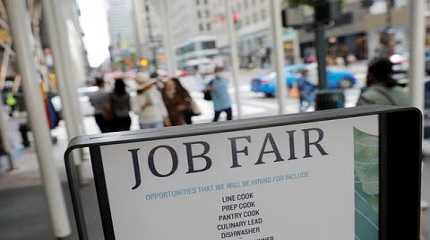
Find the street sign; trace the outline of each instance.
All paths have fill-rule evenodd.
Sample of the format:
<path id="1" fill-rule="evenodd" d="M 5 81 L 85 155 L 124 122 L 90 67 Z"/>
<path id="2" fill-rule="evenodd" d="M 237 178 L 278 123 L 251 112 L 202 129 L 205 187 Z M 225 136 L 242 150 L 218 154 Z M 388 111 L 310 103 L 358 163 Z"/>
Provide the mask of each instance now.
<path id="1" fill-rule="evenodd" d="M 138 239 L 291 239 L 391 239 L 397 228 L 386 228 L 403 224 L 401 231 L 412 239 L 418 235 L 418 230 L 395 218 L 388 218 L 393 211 L 415 217 L 419 214 L 419 187 L 421 116 L 416 110 L 387 107 L 366 107 L 354 109 L 325 111 L 313 113 L 182 127 L 82 137 L 72 141 L 66 153 L 66 163 L 81 239 L 87 239 L 81 203 L 72 165 L 68 158 L 69 153 L 76 148 L 89 147 L 102 219 L 105 239 L 133 240 Z M 402 190 L 407 202 L 396 192 L 391 192 L 391 186 L 400 182 L 409 186 L 407 190 Z M 408 140 L 401 149 L 397 145 L 401 140 L 399 134 L 406 135 Z M 399 118 L 402 125 L 409 124 L 407 132 L 397 128 Z M 400 164 L 400 158 L 407 156 L 403 150 L 407 150 L 408 164 Z M 419 219 L 411 218 L 408 223 L 413 224 Z M 389 195 L 397 198 L 387 202 Z"/>

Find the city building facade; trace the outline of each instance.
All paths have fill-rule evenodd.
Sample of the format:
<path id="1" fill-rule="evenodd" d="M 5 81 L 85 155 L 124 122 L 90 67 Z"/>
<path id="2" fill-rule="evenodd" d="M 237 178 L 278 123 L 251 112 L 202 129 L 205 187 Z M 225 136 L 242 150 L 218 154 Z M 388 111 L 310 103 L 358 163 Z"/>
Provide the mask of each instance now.
<path id="1" fill-rule="evenodd" d="M 391 7 L 387 0 L 374 0 L 370 6 L 365 6 L 361 0 L 346 0 L 343 5 L 342 10 L 335 24 L 327 27 L 326 35 L 329 42 L 329 54 L 337 56 L 351 55 L 358 59 L 367 59 L 375 57 L 379 54 L 381 45 L 381 37 L 386 32 L 393 40 L 393 51 L 400 54 L 406 53 L 409 45 L 408 40 L 408 28 L 409 20 L 408 1 L 404 0 L 393 0 Z M 300 28 L 300 40 L 301 56 L 304 58 L 311 56 L 315 56 L 314 39 L 314 31 L 311 25 L 313 21 L 313 12 L 310 8 L 301 6 L 297 8 L 287 8 L 287 23 Z"/>
<path id="2" fill-rule="evenodd" d="M 239 42 L 239 51 L 241 67 L 252 67 L 258 62 L 265 61 L 270 62 L 270 55 L 272 44 L 270 9 L 270 0 L 233 0 L 233 10 L 237 18 L 237 27 Z"/>
<path id="3" fill-rule="evenodd" d="M 172 20 L 172 31 L 175 44 L 177 60 L 180 67 L 186 66 L 188 61 L 203 58 L 213 58 L 218 54 L 216 36 L 214 31 L 212 18 L 213 16 L 213 12 L 211 8 L 211 0 L 177 0 L 173 5 L 169 12 Z"/>
<path id="4" fill-rule="evenodd" d="M 162 46 L 163 39 L 162 22 L 161 24 L 160 14 L 157 12 L 153 1 L 149 0 L 133 0 L 134 8 L 134 14 L 136 31 L 137 53 L 140 58 L 146 59 L 156 64 L 158 64 L 160 56 L 160 52 L 159 51 Z"/>
<path id="5" fill-rule="evenodd" d="M 392 28 L 396 44 L 396 52 L 406 52 L 408 44 L 408 9 L 406 0 L 393 0 L 393 6 L 389 7 L 386 0 L 374 0 L 372 6 L 366 6 L 362 0 L 345 0 L 339 17 L 334 24 L 327 27 L 326 35 L 329 42 L 329 54 L 339 57 L 352 56 L 359 60 L 374 57 L 380 44 L 381 32 Z M 219 55 L 227 57 L 229 50 L 225 14 L 225 0 L 176 0 L 169 2 L 168 16 L 170 20 L 170 25 L 178 66 L 183 66 L 190 60 L 202 58 L 212 58 Z M 272 54 L 272 45 L 270 0 L 231 0 L 233 8 L 234 19 L 236 26 L 240 61 L 242 67 L 254 67 L 271 62 Z M 286 59 L 289 63 L 295 48 L 300 48 L 300 57 L 305 58 L 315 56 L 314 30 L 311 26 L 313 22 L 313 11 L 308 7 L 301 6 L 297 7 L 287 6 L 286 15 L 286 23 L 298 31 L 298 36 L 299 46 L 290 43 L 292 31 L 286 30 L 284 35 Z M 151 18 L 145 18 L 140 20 L 145 27 L 144 48 L 148 49 L 149 35 L 147 28 L 152 30 L 156 42 L 160 42 L 163 36 L 162 25 L 159 21 L 160 15 L 156 13 L 160 8 L 159 0 L 138 0 L 148 5 L 152 4 L 156 14 L 150 13 Z M 158 23 L 147 24 L 148 19 Z M 428 22 L 430 27 L 430 14 L 428 14 Z M 430 37 L 427 42 L 430 47 Z"/>
<path id="6" fill-rule="evenodd" d="M 225 0 L 177 0 L 169 2 L 168 11 L 168 15 L 170 19 L 173 44 L 174 45 L 178 66 L 182 67 L 186 65 L 188 61 L 205 58 L 211 59 L 221 57 L 225 63 L 229 61 L 229 46 L 227 29 Z M 238 44 L 241 67 L 246 67 L 259 65 L 263 62 L 270 63 L 272 43 L 270 8 L 270 0 L 231 0 L 232 4 Z M 151 0 L 159 13 L 161 5 L 159 0 Z"/>
<path id="7" fill-rule="evenodd" d="M 177 0 L 173 1 L 168 1 L 168 8 L 167 17 L 169 18 L 172 44 L 173 44 L 176 57 L 177 64 L 179 68 L 185 67 L 190 60 L 206 59 L 207 58 L 211 59 L 219 55 L 219 46 L 226 45 L 223 35 L 223 30 L 217 27 L 218 15 L 219 11 L 223 8 L 223 1 L 217 0 Z M 159 18 L 163 18 L 161 1 L 157 0 L 151 0 L 158 14 Z M 165 26 L 161 26 L 163 29 Z"/>
<path id="8" fill-rule="evenodd" d="M 342 11 L 339 15 L 339 19 L 334 23 L 336 24 L 327 27 L 326 34 L 330 44 L 329 51 L 332 54 L 342 55 L 347 54 L 354 54 L 358 58 L 363 59 L 367 58 L 367 54 L 366 27 L 365 19 L 368 13 L 368 9 L 362 6 L 362 0 L 345 0 L 343 6 Z M 287 24 L 293 26 L 299 31 L 300 46 L 301 56 L 306 59 L 311 57 L 316 56 L 314 40 L 315 40 L 315 33 L 313 25 L 314 19 L 313 9 L 305 6 L 301 6 L 297 7 L 291 7 L 287 8 Z M 336 45 L 339 49 L 334 49 Z"/>
<path id="9" fill-rule="evenodd" d="M 111 47 L 118 49 L 134 49 L 136 45 L 136 41 L 135 28 L 133 16 L 134 16 L 133 9 L 133 4 L 132 0 L 108 0 L 108 20 L 110 37 Z"/>

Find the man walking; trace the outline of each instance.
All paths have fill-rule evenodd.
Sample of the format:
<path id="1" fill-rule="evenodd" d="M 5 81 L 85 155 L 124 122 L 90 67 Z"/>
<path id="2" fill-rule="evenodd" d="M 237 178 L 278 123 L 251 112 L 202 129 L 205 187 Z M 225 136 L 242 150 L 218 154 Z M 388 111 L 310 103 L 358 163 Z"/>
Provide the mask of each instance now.
<path id="1" fill-rule="evenodd" d="M 215 67 L 215 75 L 214 79 L 210 81 L 207 87 L 207 91 L 210 91 L 213 103 L 214 111 L 214 117 L 213 122 L 217 122 L 222 112 L 226 112 L 226 120 L 232 120 L 232 109 L 231 100 L 230 96 L 228 92 L 228 81 L 220 75 L 223 71 L 223 67 Z"/>

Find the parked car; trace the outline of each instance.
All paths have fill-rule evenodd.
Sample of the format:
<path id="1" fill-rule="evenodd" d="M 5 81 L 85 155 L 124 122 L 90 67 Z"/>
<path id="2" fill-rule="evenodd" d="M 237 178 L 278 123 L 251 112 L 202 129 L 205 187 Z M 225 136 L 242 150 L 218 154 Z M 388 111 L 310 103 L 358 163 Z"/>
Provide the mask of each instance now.
<path id="1" fill-rule="evenodd" d="M 82 87 L 78 89 L 78 90 L 81 114 L 85 117 L 94 115 L 94 109 L 89 100 L 90 95 L 93 93 L 98 91 L 98 87 L 94 86 L 90 86 L 92 87 Z M 63 111 L 62 110 L 62 104 L 60 96 L 56 96 L 51 99 L 55 109 L 59 112 Z"/>
<path id="2" fill-rule="evenodd" d="M 356 78 L 351 71 L 332 68 L 327 68 L 327 80 L 329 89 L 345 89 L 354 87 L 357 82 Z M 289 88 L 296 86 L 301 72 L 306 69 L 308 71 L 308 75 L 310 82 L 316 85 L 318 84 L 317 69 L 317 64 L 298 64 L 289 66 L 284 69 L 285 77 L 285 81 Z M 269 97 L 276 95 L 276 89 L 277 85 L 276 80 L 276 72 L 271 72 L 271 73 L 258 76 L 251 81 L 251 91 L 258 93 L 263 93 Z"/>

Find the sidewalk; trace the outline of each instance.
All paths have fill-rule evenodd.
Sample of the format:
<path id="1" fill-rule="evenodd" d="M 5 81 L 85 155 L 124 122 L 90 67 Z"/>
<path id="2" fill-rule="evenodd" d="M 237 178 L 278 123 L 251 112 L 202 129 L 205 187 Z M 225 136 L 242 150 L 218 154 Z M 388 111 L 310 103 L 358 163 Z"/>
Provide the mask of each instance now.
<path id="1" fill-rule="evenodd" d="M 0 227 L 1 231 L 0 240 L 43 240 L 56 239 L 50 222 L 47 203 L 43 188 L 41 184 L 39 174 L 33 170 L 25 171 L 20 169 L 25 167 L 32 164 L 35 159 L 34 154 L 27 154 L 17 161 L 19 169 L 14 172 L 8 173 L 4 172 L 0 173 Z M 94 184 L 92 181 L 81 189 L 88 228 L 90 231 L 90 239 L 103 239 Z M 68 186 L 65 180 L 64 170 L 60 169 L 63 182 L 63 189 L 73 232 L 73 236 L 68 240 L 77 239 L 74 219 Z M 57 146 L 56 149 L 62 148 L 62 146 Z"/>
<path id="2" fill-rule="evenodd" d="M 3 168 L 0 169 L 0 240 L 45 240 L 56 239 L 54 235 L 50 220 L 46 199 L 42 185 L 35 151 L 32 147 L 31 149 L 17 151 L 15 154 L 15 160 L 16 170 L 9 172 L 6 171 L 7 165 L 5 159 L 1 159 Z M 58 169 L 61 178 L 70 220 L 74 235 L 71 239 L 77 239 L 72 209 L 63 160 L 63 155 L 67 145 L 67 141 L 64 127 L 61 127 L 52 133 L 58 137 L 58 143 L 54 147 L 54 153 L 55 163 Z M 94 185 L 92 180 L 88 185 L 82 188 L 82 194 L 85 210 L 87 214 L 87 222 L 91 231 L 91 239 L 103 239 L 102 234 Z M 90 175 L 90 170 L 89 163 L 86 161 L 86 174 Z M 91 125 L 91 119 L 86 125 Z M 93 128 L 92 133 L 97 130 Z"/>
<path id="3" fill-rule="evenodd" d="M 0 239 L 9 240 L 45 240 L 56 239 L 53 232 L 50 222 L 46 200 L 43 189 L 41 185 L 6 189 L 0 190 L 0 228 L 1 230 Z M 84 210 L 86 214 L 86 221 L 90 230 L 90 240 L 103 239 L 103 237 L 98 209 L 94 187 L 93 183 L 81 188 L 84 205 Z M 69 216 L 73 230 L 73 236 L 67 240 L 77 239 L 75 226 L 68 188 L 66 183 L 62 183 L 68 208 Z"/>

